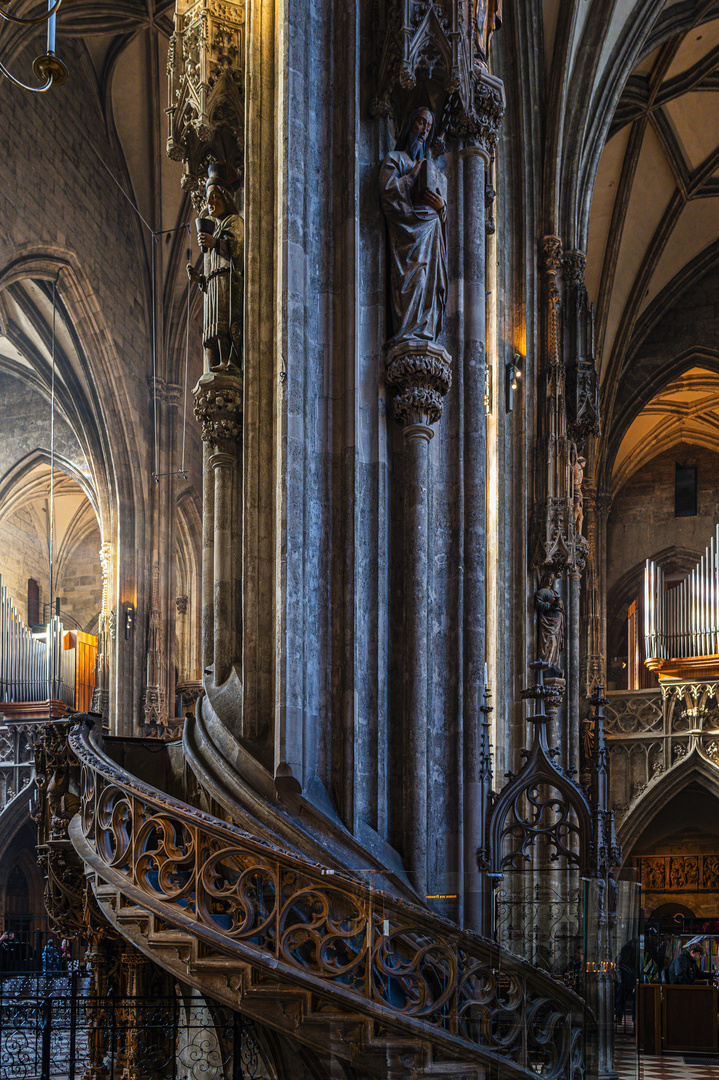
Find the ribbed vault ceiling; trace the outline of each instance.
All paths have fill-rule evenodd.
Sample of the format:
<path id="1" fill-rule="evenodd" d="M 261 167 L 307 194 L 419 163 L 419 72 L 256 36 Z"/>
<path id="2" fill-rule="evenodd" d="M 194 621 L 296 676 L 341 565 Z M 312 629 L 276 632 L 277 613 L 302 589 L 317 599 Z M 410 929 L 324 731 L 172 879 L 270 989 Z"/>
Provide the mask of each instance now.
<path id="1" fill-rule="evenodd" d="M 587 286 L 597 305 L 597 343 L 604 379 L 618 376 L 627 357 L 635 351 L 670 304 L 717 259 L 719 234 L 719 18 L 676 35 L 650 53 L 635 68 L 624 89 L 599 166 L 593 198 L 589 232 Z"/>

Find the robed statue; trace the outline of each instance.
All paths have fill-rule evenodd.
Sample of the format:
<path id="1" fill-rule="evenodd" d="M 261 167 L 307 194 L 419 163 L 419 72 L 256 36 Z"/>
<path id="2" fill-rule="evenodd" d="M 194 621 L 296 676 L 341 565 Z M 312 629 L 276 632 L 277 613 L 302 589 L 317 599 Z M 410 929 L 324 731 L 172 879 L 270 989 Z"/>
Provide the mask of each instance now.
<path id="1" fill-rule="evenodd" d="M 203 317 L 203 341 L 206 370 L 222 370 L 230 366 L 241 367 L 242 345 L 244 223 L 235 201 L 235 192 L 239 183 L 236 171 L 226 161 L 210 164 L 206 187 L 206 200 L 211 219 L 198 219 L 198 243 L 204 255 L 203 273 L 199 273 L 191 263 L 186 264 L 188 276 L 199 285 L 204 294 Z"/>
<path id="2" fill-rule="evenodd" d="M 393 334 L 387 344 L 389 348 L 413 340 L 436 341 L 442 328 L 448 289 L 446 226 L 446 201 L 442 191 L 444 179 L 427 153 L 434 127 L 434 116 L 428 108 L 414 109 L 393 150 L 385 157 L 380 170 L 380 198 L 388 229 L 392 322 Z"/>
<path id="3" fill-rule="evenodd" d="M 565 615 L 563 601 L 554 587 L 557 575 L 551 571 L 542 576 L 539 589 L 535 593 L 535 606 L 538 616 L 538 659 L 545 661 L 559 674 L 561 670 L 560 664 L 562 651 L 564 646 L 564 631 Z"/>

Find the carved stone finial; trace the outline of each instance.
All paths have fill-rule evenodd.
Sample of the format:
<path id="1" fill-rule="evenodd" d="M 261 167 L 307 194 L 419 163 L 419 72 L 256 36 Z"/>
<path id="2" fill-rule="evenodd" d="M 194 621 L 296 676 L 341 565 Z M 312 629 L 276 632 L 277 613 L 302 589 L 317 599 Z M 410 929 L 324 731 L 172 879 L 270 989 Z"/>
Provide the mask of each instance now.
<path id="1" fill-rule="evenodd" d="M 562 241 L 557 235 L 547 235 L 540 240 L 540 258 L 544 271 L 551 275 L 555 275 L 562 269 Z"/>
<path id="2" fill-rule="evenodd" d="M 242 430 L 242 380 L 239 375 L 210 372 L 203 375 L 194 389 L 194 410 L 196 418 L 202 426 L 202 439 L 217 448 L 236 441 L 240 437 Z"/>
<path id="3" fill-rule="evenodd" d="M 386 364 L 386 385 L 397 392 L 394 401 L 394 417 L 406 427 L 414 425 L 427 425 L 439 422 L 443 409 L 443 398 L 451 388 L 451 357 L 443 347 L 432 341 L 403 341 L 388 352 Z"/>

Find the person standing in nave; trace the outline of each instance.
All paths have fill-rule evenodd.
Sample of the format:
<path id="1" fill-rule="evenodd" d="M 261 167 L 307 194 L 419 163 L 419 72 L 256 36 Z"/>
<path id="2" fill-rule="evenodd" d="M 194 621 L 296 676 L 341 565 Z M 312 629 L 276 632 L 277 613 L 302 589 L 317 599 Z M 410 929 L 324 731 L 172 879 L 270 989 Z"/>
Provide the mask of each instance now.
<path id="1" fill-rule="evenodd" d="M 426 156 L 433 132 L 434 118 L 430 109 L 423 107 L 413 111 L 394 148 L 385 158 L 380 169 L 380 198 L 388 229 L 393 336 L 387 343 L 390 348 L 402 342 L 415 340 L 436 341 L 442 328 L 448 288 L 446 229 L 446 210 L 444 198 L 428 184 L 423 189 L 417 182 L 425 163 L 425 176 L 436 176 L 436 168 Z"/>

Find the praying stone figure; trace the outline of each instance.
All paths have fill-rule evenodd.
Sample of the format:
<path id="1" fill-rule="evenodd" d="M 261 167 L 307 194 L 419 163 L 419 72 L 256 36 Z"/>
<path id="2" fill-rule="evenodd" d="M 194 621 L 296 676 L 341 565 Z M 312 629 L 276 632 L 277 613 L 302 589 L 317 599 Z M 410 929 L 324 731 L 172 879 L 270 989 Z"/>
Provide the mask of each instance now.
<path id="1" fill-rule="evenodd" d="M 393 335 L 387 344 L 388 349 L 408 341 L 436 341 L 442 328 L 448 288 L 445 199 L 442 192 L 444 179 L 426 153 L 434 128 L 434 117 L 429 109 L 422 107 L 412 113 L 394 148 L 385 158 L 380 169 L 380 200 L 388 226 Z"/>
<path id="2" fill-rule="evenodd" d="M 201 275 L 191 263 L 187 264 L 188 277 L 199 285 L 205 296 L 203 308 L 203 343 L 207 370 L 224 370 L 230 366 L 241 367 L 243 290 L 244 223 L 236 205 L 234 194 L 239 182 L 236 170 L 225 161 L 210 164 L 206 187 L 206 196 L 209 212 L 214 222 L 214 230 L 202 229 L 198 233 L 198 242 L 204 254 L 204 271 Z M 198 228 L 205 219 L 198 219 Z"/>
<path id="3" fill-rule="evenodd" d="M 490 45 L 493 33 L 501 27 L 502 17 L 502 0 L 474 0 L 474 24 L 478 57 L 480 61 L 486 67 L 489 61 Z"/>
<path id="4" fill-rule="evenodd" d="M 557 575 L 552 570 L 542 576 L 539 589 L 535 592 L 535 605 L 538 615 L 538 658 L 549 664 L 557 674 L 561 674 L 560 659 L 564 644 L 564 624 L 565 618 L 563 601 L 554 587 Z"/>

